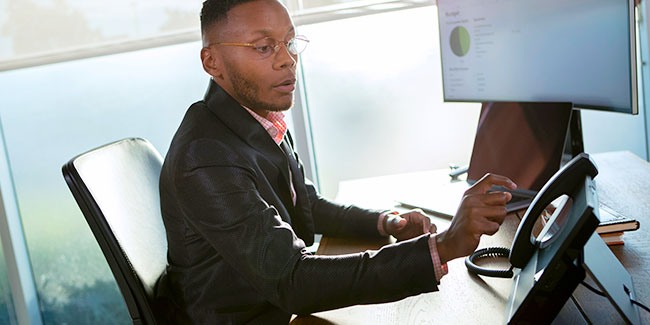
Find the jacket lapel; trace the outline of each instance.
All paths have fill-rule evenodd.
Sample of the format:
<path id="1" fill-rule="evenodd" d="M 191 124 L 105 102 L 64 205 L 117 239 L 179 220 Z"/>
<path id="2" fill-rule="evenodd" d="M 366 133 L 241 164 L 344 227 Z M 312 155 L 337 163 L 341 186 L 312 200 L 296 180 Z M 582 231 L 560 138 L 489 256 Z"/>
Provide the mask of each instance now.
<path id="1" fill-rule="evenodd" d="M 225 122 L 224 124 L 254 149 L 260 152 L 275 164 L 281 172 L 286 186 L 289 186 L 288 162 L 286 157 L 280 149 L 260 124 L 236 101 L 217 84 L 211 79 L 210 83 L 204 99 L 210 111 L 214 113 L 218 118 Z"/>
<path id="2" fill-rule="evenodd" d="M 292 168 L 289 163 L 288 158 L 283 151 L 273 140 L 259 123 L 237 102 L 211 79 L 210 84 L 204 98 L 209 110 L 215 114 L 230 129 L 248 144 L 273 162 L 281 172 L 284 180 L 285 192 L 288 199 L 285 204 L 289 211 L 293 211 L 290 222 L 297 235 L 304 240 L 307 245 L 313 244 L 314 227 L 308 195 L 302 170 L 294 153 L 292 141 L 288 132 L 283 141 L 288 144 L 291 155 L 295 158 L 297 168 Z M 292 171 L 294 189 L 297 195 L 296 208 L 292 203 L 289 190 L 289 168 L 297 170 Z"/>
<path id="3" fill-rule="evenodd" d="M 304 180 L 303 168 L 293 149 L 293 144 L 290 133 L 287 131 L 282 143 L 283 149 L 289 157 L 289 164 L 293 178 L 293 184 L 296 195 L 296 205 L 294 209 L 295 213 L 292 218 L 294 221 L 292 225 L 297 235 L 303 239 L 308 247 L 313 243 L 314 227 L 312 214 L 311 213 L 311 204 Z"/>

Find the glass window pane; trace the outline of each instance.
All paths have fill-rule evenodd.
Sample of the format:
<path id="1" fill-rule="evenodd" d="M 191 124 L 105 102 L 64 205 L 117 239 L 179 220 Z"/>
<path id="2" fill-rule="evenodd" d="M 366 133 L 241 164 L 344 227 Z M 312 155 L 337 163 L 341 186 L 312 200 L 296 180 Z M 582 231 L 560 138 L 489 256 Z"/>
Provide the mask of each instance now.
<path id="1" fill-rule="evenodd" d="M 177 45 L 0 73 L 0 113 L 20 211 L 45 323 L 52 324 L 108 324 L 129 323 L 128 313 L 106 261 L 62 177 L 61 166 L 74 156 L 97 146 L 126 137 L 142 137 L 148 139 L 164 156 L 173 135 L 189 105 L 203 97 L 209 78 L 202 69 L 199 57 L 200 42 Z"/>
<path id="2" fill-rule="evenodd" d="M 306 96 L 309 107 L 318 173 L 322 194 L 334 198 L 340 181 L 350 179 L 414 171 L 444 168 L 450 163 L 465 164 L 469 161 L 480 104 L 443 103 L 437 16 L 434 6 L 423 7 L 310 25 L 300 26 L 300 32 L 311 39 L 309 46 L 301 56 L 306 85 Z"/>
<path id="3" fill-rule="evenodd" d="M 8 277 L 7 268 L 2 243 L 0 240 L 0 324 L 17 324 L 17 320 L 14 307 L 13 298 L 9 281 Z"/>
<path id="4" fill-rule="evenodd" d="M 343 4 L 362 5 L 366 5 L 374 3 L 388 2 L 390 0 L 376 0 L 372 1 L 364 0 L 287 0 L 286 3 L 288 8 L 293 12 L 299 12 L 303 10 L 311 10 L 319 8 L 330 7 Z"/>
<path id="5" fill-rule="evenodd" d="M 114 0 L 110 1 L 62 0 L 0 0 L 0 60 L 7 59 L 98 44 L 152 36 L 189 29 L 194 29 L 198 31 L 201 0 L 184 1 L 168 0 Z"/>

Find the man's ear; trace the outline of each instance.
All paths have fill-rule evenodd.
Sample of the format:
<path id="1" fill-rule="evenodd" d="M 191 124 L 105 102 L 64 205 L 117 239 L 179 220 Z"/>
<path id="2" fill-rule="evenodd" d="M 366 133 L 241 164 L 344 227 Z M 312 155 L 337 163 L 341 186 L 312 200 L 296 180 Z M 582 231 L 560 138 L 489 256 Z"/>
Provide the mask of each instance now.
<path id="1" fill-rule="evenodd" d="M 211 47 L 203 47 L 200 54 L 201 55 L 201 59 L 204 71 L 205 71 L 215 79 L 223 79 L 223 66 L 221 58 L 215 49 Z"/>

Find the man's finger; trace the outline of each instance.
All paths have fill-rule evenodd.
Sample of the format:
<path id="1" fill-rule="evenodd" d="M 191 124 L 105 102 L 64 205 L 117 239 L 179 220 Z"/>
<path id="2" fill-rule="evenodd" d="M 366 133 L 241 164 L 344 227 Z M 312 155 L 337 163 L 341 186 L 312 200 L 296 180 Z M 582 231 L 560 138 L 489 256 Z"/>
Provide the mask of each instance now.
<path id="1" fill-rule="evenodd" d="M 431 223 L 428 217 L 423 217 L 422 222 L 422 230 L 425 234 L 430 232 L 430 229 Z"/>
<path id="2" fill-rule="evenodd" d="M 465 192 L 468 194 L 481 194 L 485 193 L 491 189 L 494 185 L 506 187 L 508 189 L 513 190 L 517 188 L 517 185 L 513 181 L 508 178 L 504 176 L 493 174 L 488 173 Z"/>
<path id="3" fill-rule="evenodd" d="M 489 220 L 495 222 L 499 224 L 502 224 L 504 221 L 507 215 L 501 215 L 499 216 L 493 216 L 485 217 Z"/>
<path id="4" fill-rule="evenodd" d="M 395 230 L 399 230 L 401 229 L 407 224 L 406 219 L 403 218 L 399 215 L 390 215 L 387 224 L 388 227 Z"/>
<path id="5" fill-rule="evenodd" d="M 482 224 L 482 233 L 490 236 L 493 235 L 499 230 L 500 224 L 495 222 L 487 221 Z"/>
<path id="6" fill-rule="evenodd" d="M 482 198 L 483 203 L 487 205 L 494 206 L 500 206 L 504 205 L 512 199 L 512 194 L 508 192 L 492 192 L 490 193 L 483 194 L 479 194 Z"/>
<path id="7" fill-rule="evenodd" d="M 505 206 L 508 201 L 512 198 L 512 194 L 507 192 L 489 192 L 491 193 L 477 194 L 468 194 L 462 199 L 461 205 L 465 205 L 467 207 L 473 207 L 496 206 Z"/>
<path id="8" fill-rule="evenodd" d="M 414 213 L 418 213 L 422 215 L 425 215 L 422 209 L 418 208 L 415 208 L 399 214 L 399 216 L 404 216 L 409 215 Z"/>
<path id="9" fill-rule="evenodd" d="M 505 218 L 507 212 L 505 206 L 473 206 L 471 207 L 466 207 L 464 213 L 468 216 L 472 218 L 481 217 L 485 217 L 498 218 L 494 220 L 497 220 L 500 218 Z"/>

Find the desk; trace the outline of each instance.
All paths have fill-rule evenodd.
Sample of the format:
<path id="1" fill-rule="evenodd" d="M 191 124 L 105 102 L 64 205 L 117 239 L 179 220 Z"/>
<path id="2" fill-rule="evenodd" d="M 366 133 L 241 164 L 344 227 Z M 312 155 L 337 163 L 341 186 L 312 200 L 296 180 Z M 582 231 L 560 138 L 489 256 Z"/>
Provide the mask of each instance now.
<path id="1" fill-rule="evenodd" d="M 462 258 L 448 262 L 449 272 L 442 280 L 438 292 L 423 294 L 391 303 L 354 306 L 315 314 L 308 317 L 297 317 L 290 323 L 295 324 L 422 324 L 436 323 L 447 324 L 474 323 L 489 324 L 500 324 L 504 322 L 505 307 L 511 290 L 512 280 L 474 276 L 467 272 Z M 596 179 L 600 201 L 622 214 L 641 221 L 641 229 L 624 234 L 625 245 L 610 247 L 614 253 L 632 276 L 638 300 L 648 305 L 650 301 L 650 212 L 650 164 L 627 151 L 593 155 L 600 172 Z M 393 208 L 395 203 L 391 199 L 396 192 L 417 182 L 445 177 L 445 170 L 397 175 L 341 182 L 338 201 L 376 208 Z M 607 299 L 598 296 L 579 286 L 575 293 L 576 298 L 591 320 L 596 323 L 623 323 Z M 375 241 L 324 237 L 317 253 L 327 255 L 348 253 L 380 248 L 391 240 Z M 501 246 L 510 246 L 519 222 L 518 217 L 512 214 L 507 217 L 499 231 L 493 236 L 483 236 L 478 247 Z M 555 322 L 579 324 L 584 322 L 573 302 L 569 300 Z M 442 229 L 449 225 L 449 220 L 434 217 L 434 222 Z M 650 315 L 641 310 L 642 323 L 650 324 Z"/>

